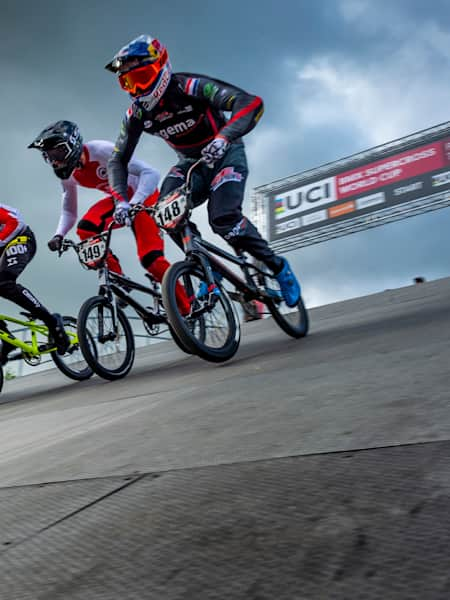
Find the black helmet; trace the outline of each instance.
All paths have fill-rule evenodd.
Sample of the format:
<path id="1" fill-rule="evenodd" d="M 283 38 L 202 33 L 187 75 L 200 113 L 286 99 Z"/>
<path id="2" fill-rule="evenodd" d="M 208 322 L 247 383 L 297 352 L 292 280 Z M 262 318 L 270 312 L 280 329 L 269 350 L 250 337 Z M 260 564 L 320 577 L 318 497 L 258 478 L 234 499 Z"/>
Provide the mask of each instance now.
<path id="1" fill-rule="evenodd" d="M 41 151 L 45 160 L 52 165 L 55 173 L 59 178 L 64 179 L 69 178 L 74 169 L 80 164 L 80 160 L 83 148 L 83 141 L 77 125 L 74 122 L 62 120 L 54 123 L 46 127 L 28 146 L 28 148 L 35 148 Z"/>

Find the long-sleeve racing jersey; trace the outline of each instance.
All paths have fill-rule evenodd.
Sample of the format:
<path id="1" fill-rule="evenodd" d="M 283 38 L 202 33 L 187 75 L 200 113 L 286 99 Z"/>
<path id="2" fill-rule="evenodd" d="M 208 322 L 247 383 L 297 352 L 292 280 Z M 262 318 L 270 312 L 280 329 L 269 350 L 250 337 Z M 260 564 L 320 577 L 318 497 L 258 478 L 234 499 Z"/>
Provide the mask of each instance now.
<path id="1" fill-rule="evenodd" d="M 175 73 L 159 103 L 149 111 L 146 107 L 145 99 L 136 99 L 126 113 L 116 144 L 108 164 L 109 183 L 116 199 L 126 198 L 127 176 L 127 164 L 129 170 L 131 157 L 143 131 L 161 137 L 182 157 L 199 158 L 203 148 L 219 134 L 231 142 L 242 143 L 241 137 L 253 129 L 263 113 L 263 103 L 260 97 L 252 95 L 233 85 L 202 75 L 183 73 Z M 231 112 L 231 116 L 227 119 L 224 112 Z"/>
<path id="2" fill-rule="evenodd" d="M 78 208 L 78 197 L 77 190 L 78 186 L 97 189 L 111 195 L 111 190 L 108 182 L 107 163 L 115 146 L 111 142 L 103 140 L 92 140 L 83 145 L 85 160 L 83 166 L 74 170 L 69 178 L 61 181 L 63 187 L 61 214 L 55 234 L 63 236 L 71 229 L 77 220 Z M 124 197 L 132 203 L 141 203 L 156 190 L 160 176 L 159 172 L 143 161 L 133 157 L 129 162 Z"/>
<path id="3" fill-rule="evenodd" d="M 5 204 L 0 204 L 0 251 L 13 239 L 27 227 L 22 216 L 18 210 Z"/>

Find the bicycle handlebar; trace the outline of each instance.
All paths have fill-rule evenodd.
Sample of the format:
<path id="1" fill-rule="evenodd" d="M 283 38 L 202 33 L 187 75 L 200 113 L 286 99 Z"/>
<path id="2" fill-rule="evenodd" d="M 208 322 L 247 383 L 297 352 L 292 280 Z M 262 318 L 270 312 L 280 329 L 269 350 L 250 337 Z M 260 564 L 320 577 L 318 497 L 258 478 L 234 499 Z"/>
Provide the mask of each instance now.
<path id="1" fill-rule="evenodd" d="M 186 174 L 186 180 L 182 187 L 184 187 L 187 193 L 189 193 L 191 184 L 192 174 L 199 165 L 205 163 L 205 160 L 202 156 L 191 165 Z M 71 248 L 78 252 L 79 247 L 85 240 L 79 242 L 75 242 L 68 238 L 63 238 L 61 247 L 58 251 L 58 255 L 59 257 Z M 155 210 L 153 206 L 146 206 L 143 204 L 132 204 L 129 210 L 129 215 L 132 220 L 139 212 L 144 211 L 150 214 L 154 214 Z M 113 219 L 105 230 L 99 234 L 95 235 L 107 234 L 108 238 L 110 238 L 112 229 L 118 223 Z"/>

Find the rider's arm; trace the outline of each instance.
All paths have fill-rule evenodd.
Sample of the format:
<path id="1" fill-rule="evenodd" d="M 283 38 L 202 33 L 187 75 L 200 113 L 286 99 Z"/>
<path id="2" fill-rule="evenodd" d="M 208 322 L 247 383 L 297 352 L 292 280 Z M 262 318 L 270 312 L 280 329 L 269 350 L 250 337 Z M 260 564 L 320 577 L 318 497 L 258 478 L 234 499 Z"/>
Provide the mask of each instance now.
<path id="1" fill-rule="evenodd" d="M 115 145 L 111 156 L 108 162 L 108 176 L 109 184 L 113 197 L 118 201 L 127 201 L 128 166 L 135 148 L 137 144 L 144 127 L 141 109 L 133 105 L 128 110 L 123 122 Z"/>
<path id="2" fill-rule="evenodd" d="M 77 183 L 71 176 L 69 179 L 61 181 L 63 190 L 62 195 L 61 214 L 55 234 L 64 237 L 67 232 L 73 227 L 77 219 Z"/>
<path id="3" fill-rule="evenodd" d="M 256 125 L 263 113 L 264 108 L 262 99 L 258 96 L 252 95 L 233 85 L 203 76 L 194 77 L 186 77 L 184 83 L 184 89 L 187 94 L 205 99 L 216 109 L 225 112 L 231 112 L 231 116 L 227 122 L 220 130 L 218 134 L 224 137 L 230 142 L 250 132 Z"/>
<path id="4" fill-rule="evenodd" d="M 131 204 L 143 203 L 148 197 L 154 193 L 157 187 L 160 176 L 160 173 L 155 169 L 143 161 L 132 157 L 128 165 L 128 173 L 137 177 L 138 181 L 135 191 L 130 201 Z"/>

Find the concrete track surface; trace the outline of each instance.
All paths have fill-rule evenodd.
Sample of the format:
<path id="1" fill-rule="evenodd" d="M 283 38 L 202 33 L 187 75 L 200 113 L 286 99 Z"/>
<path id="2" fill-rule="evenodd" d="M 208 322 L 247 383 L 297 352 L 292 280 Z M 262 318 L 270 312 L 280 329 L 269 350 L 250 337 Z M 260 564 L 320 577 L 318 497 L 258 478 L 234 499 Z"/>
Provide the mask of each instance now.
<path id="1" fill-rule="evenodd" d="M 269 320 L 246 324 L 240 349 L 234 360 L 219 366 L 182 354 L 171 341 L 140 350 L 133 371 L 125 380 L 109 383 L 95 377 L 84 383 L 71 382 L 55 370 L 7 382 L 0 399 L 0 600 L 125 599 L 316 600 L 395 599 L 450 599 L 450 375 L 449 368 L 450 278 L 322 307 L 311 310 L 311 334 L 304 340 L 291 340 Z"/>

